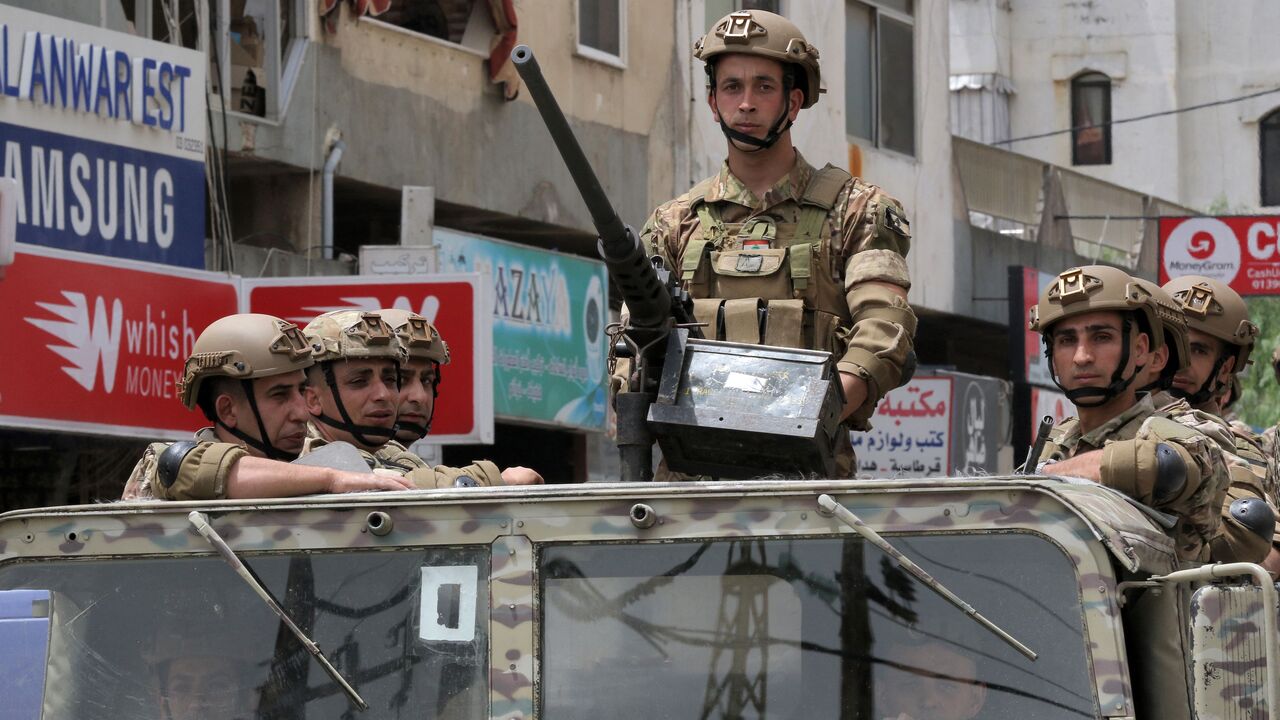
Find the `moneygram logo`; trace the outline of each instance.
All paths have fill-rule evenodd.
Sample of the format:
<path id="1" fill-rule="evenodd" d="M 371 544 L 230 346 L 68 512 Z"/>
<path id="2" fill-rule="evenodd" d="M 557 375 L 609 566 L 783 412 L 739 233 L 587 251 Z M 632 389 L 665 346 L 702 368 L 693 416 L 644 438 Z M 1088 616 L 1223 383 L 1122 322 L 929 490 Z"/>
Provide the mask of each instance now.
<path id="1" fill-rule="evenodd" d="M 1165 241 L 1162 257 L 1165 272 L 1170 279 L 1186 275 L 1201 275 L 1230 284 L 1235 278 L 1241 266 L 1241 245 L 1234 231 L 1220 219 L 1203 217 L 1187 219 L 1176 226 Z"/>

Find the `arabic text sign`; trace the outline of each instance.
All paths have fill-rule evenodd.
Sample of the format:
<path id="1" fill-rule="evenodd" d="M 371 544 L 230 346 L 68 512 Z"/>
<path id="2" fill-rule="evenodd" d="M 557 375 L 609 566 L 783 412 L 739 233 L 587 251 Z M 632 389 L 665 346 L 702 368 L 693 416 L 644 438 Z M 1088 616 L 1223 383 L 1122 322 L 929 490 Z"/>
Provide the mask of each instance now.
<path id="1" fill-rule="evenodd" d="M 478 272 L 492 281 L 495 413 L 499 416 L 597 431 L 605 430 L 607 392 L 605 366 L 607 355 L 607 274 L 601 262 L 436 228 L 433 235 L 440 249 L 440 270 L 447 272 Z"/>
<path id="2" fill-rule="evenodd" d="M 874 427 L 868 432 L 851 433 L 859 467 L 858 477 L 875 478 L 908 477 L 933 477 L 951 474 L 951 432 L 953 379 L 949 377 L 917 376 L 907 384 L 890 392 L 882 399 L 872 420 Z"/>
<path id="3" fill-rule="evenodd" d="M 1160 280 L 1162 284 L 1173 278 L 1188 275 L 1202 275 L 1225 282 L 1242 295 L 1280 295 L 1280 216 L 1235 216 L 1231 217 L 1199 217 L 1161 218 L 1159 222 L 1160 262 Z"/>
<path id="4" fill-rule="evenodd" d="M 196 271 L 173 271 L 144 264 L 21 245 L 0 287 L 0 336 L 5 337 L 5 351 L 0 354 L 0 425 L 22 428 L 42 428 L 139 437 L 181 438 L 207 423 L 198 412 L 188 412 L 177 400 L 176 384 L 195 339 L 210 322 L 237 311 L 236 281 L 226 276 Z"/>
<path id="5" fill-rule="evenodd" d="M 196 51 L 0 5 L 0 173 L 19 181 L 18 241 L 52 247 L 192 267 L 204 266 L 205 59 Z"/>
<path id="6" fill-rule="evenodd" d="M 450 347 L 451 363 L 442 368 L 440 391 L 429 439 L 434 444 L 491 443 L 493 438 L 492 386 L 485 380 L 492 357 L 490 321 L 486 299 L 479 275 L 441 275 L 419 280 L 363 277 L 297 277 L 242 280 L 242 311 L 272 314 L 304 326 L 318 315 L 332 310 L 353 309 L 370 311 L 386 308 L 406 309 L 421 314 L 434 324 Z"/>

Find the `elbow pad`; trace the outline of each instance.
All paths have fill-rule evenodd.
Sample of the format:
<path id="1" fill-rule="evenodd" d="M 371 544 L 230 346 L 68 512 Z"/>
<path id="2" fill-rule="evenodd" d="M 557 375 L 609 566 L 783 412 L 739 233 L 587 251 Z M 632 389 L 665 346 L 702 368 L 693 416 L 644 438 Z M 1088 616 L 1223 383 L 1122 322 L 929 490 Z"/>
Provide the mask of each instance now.
<path id="1" fill-rule="evenodd" d="M 157 457 L 157 477 L 164 488 L 171 488 L 177 480 L 183 461 L 191 451 L 195 449 L 197 444 L 192 441 L 179 441 L 171 444 Z"/>
<path id="2" fill-rule="evenodd" d="M 1232 502 L 1229 508 L 1230 515 L 1243 527 L 1258 536 L 1270 541 L 1274 531 L 1276 518 L 1272 510 L 1265 501 L 1258 498 L 1251 497 L 1238 499 Z"/>
<path id="3" fill-rule="evenodd" d="M 1187 467 L 1181 455 L 1171 446 L 1165 443 L 1158 443 L 1155 448 L 1156 471 L 1152 495 L 1154 504 L 1159 506 L 1179 496 L 1187 483 Z"/>

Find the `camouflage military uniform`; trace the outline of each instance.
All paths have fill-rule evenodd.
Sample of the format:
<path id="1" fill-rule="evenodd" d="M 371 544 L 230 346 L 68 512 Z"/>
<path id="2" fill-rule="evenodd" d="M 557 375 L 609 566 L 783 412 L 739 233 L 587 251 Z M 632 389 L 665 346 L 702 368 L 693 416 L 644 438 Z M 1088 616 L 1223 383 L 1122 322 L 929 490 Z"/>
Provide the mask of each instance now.
<path id="1" fill-rule="evenodd" d="M 148 446 L 131 473 L 121 499 L 205 500 L 226 497 L 226 476 L 238 460 L 249 453 L 243 446 L 221 441 L 210 426 L 199 431 L 194 436 L 195 448 L 185 455 L 172 486 L 157 481 L 158 458 L 173 443 L 153 443 Z"/>
<path id="2" fill-rule="evenodd" d="M 1217 443 L 1227 464 L 1231 480 L 1221 508 L 1222 524 L 1220 533 L 1212 542 L 1211 559 L 1216 562 L 1261 562 L 1267 555 L 1271 545 L 1240 524 L 1230 511 L 1232 503 L 1238 500 L 1253 498 L 1261 499 L 1275 510 L 1275 497 L 1270 489 L 1275 473 L 1274 460 L 1262 450 L 1253 432 L 1243 432 L 1223 418 L 1204 411 L 1193 409 L 1186 400 L 1174 397 L 1165 391 L 1153 396 L 1159 411 L 1173 419 L 1199 431 Z"/>
<path id="3" fill-rule="evenodd" d="M 915 319 L 906 301 L 873 283 L 879 281 L 905 288 L 910 286 L 905 260 L 910 244 L 909 228 L 900 204 L 879 189 L 830 166 L 817 171 L 797 152 L 794 168 L 759 199 L 724 165 L 719 174 L 701 183 L 686 194 L 657 208 L 641 231 L 645 246 L 681 274 L 682 282 L 695 299 L 695 316 L 708 327 L 707 336 L 739 342 L 822 349 L 835 353 L 840 370 L 866 380 L 869 400 L 847 421 L 853 429 L 866 430 L 879 398 L 900 384 L 912 354 Z M 757 302 L 768 308 L 763 334 L 757 317 Z M 851 448 L 845 462 L 853 462 Z"/>
<path id="4" fill-rule="evenodd" d="M 1168 532 L 1175 540 L 1179 559 L 1202 562 L 1208 559 L 1210 545 L 1221 533 L 1221 511 L 1231 480 L 1226 460 L 1218 443 L 1231 441 L 1224 438 L 1215 441 L 1205 434 L 1171 418 L 1156 409 L 1150 395 L 1144 395 L 1131 407 L 1088 433 L 1082 433 L 1078 419 L 1070 418 L 1055 428 L 1040 458 L 1041 463 L 1058 462 L 1093 450 L 1103 450 L 1101 482 L 1145 504 L 1152 505 L 1156 471 L 1143 460 L 1148 453 L 1137 452 L 1142 445 L 1169 444 L 1188 457 L 1186 484 L 1178 494 L 1155 508 L 1178 516 L 1178 524 Z"/>
<path id="5" fill-rule="evenodd" d="M 393 439 L 374 453 L 358 450 L 372 469 L 390 470 L 412 479 L 418 488 L 455 487 L 461 478 L 464 485 L 504 485 L 501 473 L 494 463 L 482 460 L 462 468 L 454 468 L 446 466 L 431 466 Z M 301 454 L 304 455 L 328 443 L 319 433 L 312 422 L 308 427 L 308 435 Z"/>

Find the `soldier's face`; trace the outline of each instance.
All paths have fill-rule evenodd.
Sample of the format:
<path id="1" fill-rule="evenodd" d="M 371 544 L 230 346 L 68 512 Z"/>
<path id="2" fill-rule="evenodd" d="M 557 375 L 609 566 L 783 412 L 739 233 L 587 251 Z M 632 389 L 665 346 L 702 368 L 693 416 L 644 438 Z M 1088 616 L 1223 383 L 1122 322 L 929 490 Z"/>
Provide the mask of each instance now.
<path id="1" fill-rule="evenodd" d="M 398 400 L 397 375 L 395 362 L 381 359 L 354 359 L 334 362 L 333 370 L 338 390 L 353 424 L 388 429 L 395 423 Z M 313 416 L 323 414 L 331 418 L 342 419 L 335 399 L 326 382 L 314 380 L 322 374 L 314 370 L 312 382 L 308 385 L 306 395 L 308 409 Z M 337 439 L 361 445 L 347 433 L 330 428 Z"/>
<path id="2" fill-rule="evenodd" d="M 302 370 L 274 376 L 254 379 L 252 385 L 256 406 L 267 435 L 266 439 L 273 447 L 288 453 L 296 454 L 301 452 L 306 435 L 306 425 L 310 417 L 305 401 L 304 393 L 306 377 Z M 262 433 L 247 397 L 241 391 L 218 398 L 219 416 L 223 423 L 260 440 Z M 249 447 L 249 453 L 258 454 L 257 449 Z"/>
<path id="3" fill-rule="evenodd" d="M 1117 312 L 1100 311 L 1066 318 L 1057 322 L 1052 329 L 1051 344 L 1054 368 L 1062 385 L 1068 390 L 1089 387 L 1104 388 L 1109 384 L 1122 359 L 1124 347 L 1123 317 Z M 1121 374 L 1128 378 L 1137 366 L 1150 364 L 1148 335 L 1137 331 L 1135 327 L 1130 329 L 1128 340 L 1130 347 L 1129 359 Z"/>
<path id="4" fill-rule="evenodd" d="M 975 661 L 938 641 L 916 647 L 891 648 L 887 654 L 891 663 L 876 678 L 876 717 L 900 718 L 905 717 L 915 720 L 968 720 L 977 716 L 985 703 L 986 686 L 977 679 Z"/>
<path id="5" fill-rule="evenodd" d="M 1174 376 L 1174 387 L 1190 394 L 1199 390 L 1214 371 L 1214 366 L 1220 356 L 1225 350 L 1225 343 L 1216 338 L 1194 329 L 1188 329 L 1189 365 Z M 1219 382 L 1225 382 L 1234 370 L 1234 358 L 1228 358 L 1219 370 Z"/>
<path id="6" fill-rule="evenodd" d="M 788 96 L 791 102 L 786 114 L 793 122 L 803 102 L 803 94 L 799 89 L 785 90 L 783 83 L 783 65 L 777 61 L 752 55 L 730 54 L 718 59 L 715 66 L 715 87 L 708 100 L 714 116 L 739 132 L 759 138 L 765 138 L 786 107 Z"/>
<path id="7" fill-rule="evenodd" d="M 165 720 L 201 720 L 250 718 L 254 711 L 250 689 L 243 686 L 242 671 L 234 660 L 218 657 L 177 658 L 170 662 L 166 673 L 161 704 L 166 709 Z"/>
<path id="8" fill-rule="evenodd" d="M 432 415 L 435 399 L 433 387 L 437 377 L 437 367 L 435 362 L 424 359 L 411 359 L 402 366 L 399 398 L 398 417 L 400 421 L 424 427 Z M 417 441 L 420 437 L 414 431 L 402 430 L 397 433 L 397 440 L 406 444 Z"/>

